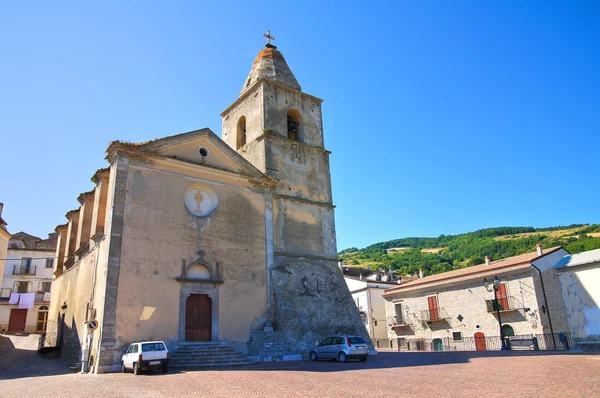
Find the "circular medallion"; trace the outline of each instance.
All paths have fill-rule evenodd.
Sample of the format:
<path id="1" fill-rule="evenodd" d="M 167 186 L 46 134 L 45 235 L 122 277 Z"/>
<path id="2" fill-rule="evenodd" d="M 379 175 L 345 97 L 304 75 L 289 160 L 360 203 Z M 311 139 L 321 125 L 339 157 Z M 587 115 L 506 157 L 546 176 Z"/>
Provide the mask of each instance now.
<path id="1" fill-rule="evenodd" d="M 218 197 L 212 188 L 204 184 L 197 183 L 189 186 L 186 190 L 184 196 L 184 202 L 189 212 L 194 215 L 200 217 L 206 217 L 213 213 L 218 206 Z"/>

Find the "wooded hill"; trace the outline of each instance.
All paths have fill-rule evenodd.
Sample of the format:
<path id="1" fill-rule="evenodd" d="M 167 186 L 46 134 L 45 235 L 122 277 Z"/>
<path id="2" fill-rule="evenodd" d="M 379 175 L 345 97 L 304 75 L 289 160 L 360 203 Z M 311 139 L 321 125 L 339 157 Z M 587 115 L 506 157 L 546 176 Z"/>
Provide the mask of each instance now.
<path id="1" fill-rule="evenodd" d="M 415 237 L 398 239 L 374 244 L 363 249 L 351 248 L 338 252 L 339 256 L 344 262 L 354 266 L 375 269 L 392 267 L 400 275 L 417 274 L 419 269 L 423 269 L 425 275 L 435 274 L 484 263 L 485 255 L 490 256 L 492 261 L 533 251 L 538 242 L 545 248 L 562 246 L 572 254 L 594 249 L 600 248 L 600 224 L 575 224 L 573 225 L 544 228 L 522 227 L 509 227 L 489 228 L 458 235 L 442 235 L 436 238 Z"/>

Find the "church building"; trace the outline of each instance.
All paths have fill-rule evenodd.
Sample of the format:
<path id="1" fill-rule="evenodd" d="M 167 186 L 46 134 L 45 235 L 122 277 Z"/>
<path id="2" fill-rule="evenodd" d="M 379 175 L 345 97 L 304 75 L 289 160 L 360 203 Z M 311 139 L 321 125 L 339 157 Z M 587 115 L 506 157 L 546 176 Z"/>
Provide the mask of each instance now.
<path id="1" fill-rule="evenodd" d="M 142 143 L 113 141 L 106 150 L 108 166 L 93 175 L 94 189 L 79 196 L 80 207 L 65 214 L 68 222 L 57 227 L 58 241 L 46 345 L 62 347 L 63 360 L 71 364 L 87 361 L 92 372 L 120 370 L 122 355 L 132 341 L 162 340 L 175 352 L 187 343 L 200 342 L 227 345 L 239 353 L 260 358 L 304 354 L 320 340 L 332 334 L 354 334 L 369 338 L 338 266 L 328 149 L 324 148 L 321 99 L 304 93 L 278 48 L 269 43 L 259 52 L 236 100 L 222 112 L 222 138 L 207 128 Z"/>

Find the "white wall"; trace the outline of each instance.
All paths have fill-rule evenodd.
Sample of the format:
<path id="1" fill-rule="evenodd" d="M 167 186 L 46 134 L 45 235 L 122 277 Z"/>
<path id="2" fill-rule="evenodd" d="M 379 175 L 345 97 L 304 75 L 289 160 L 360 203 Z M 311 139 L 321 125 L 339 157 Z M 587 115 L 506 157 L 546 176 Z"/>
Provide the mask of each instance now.
<path id="1" fill-rule="evenodd" d="M 600 262 L 586 266 L 580 266 L 561 268 L 558 273 L 566 308 L 568 323 L 574 338 L 578 341 L 595 340 L 600 340 Z"/>
<path id="2" fill-rule="evenodd" d="M 46 258 L 55 258 L 55 251 L 37 251 L 31 250 L 9 249 L 6 255 L 7 260 L 5 264 L 1 286 L 3 288 L 13 289 L 15 282 L 28 282 L 28 293 L 35 293 L 42 288 L 41 282 L 52 282 L 54 267 L 46 268 Z M 50 307 L 50 303 L 36 300 L 33 310 L 28 310 L 26 321 L 25 332 L 36 333 L 37 325 L 37 316 L 39 307 L 44 306 Z M 0 330 L 7 330 L 8 327 L 11 309 L 18 308 L 18 305 L 11 305 L 5 300 L 0 303 Z M 13 275 L 14 265 L 20 267 L 22 258 L 32 258 L 31 264 L 31 268 L 36 267 L 35 275 Z"/>

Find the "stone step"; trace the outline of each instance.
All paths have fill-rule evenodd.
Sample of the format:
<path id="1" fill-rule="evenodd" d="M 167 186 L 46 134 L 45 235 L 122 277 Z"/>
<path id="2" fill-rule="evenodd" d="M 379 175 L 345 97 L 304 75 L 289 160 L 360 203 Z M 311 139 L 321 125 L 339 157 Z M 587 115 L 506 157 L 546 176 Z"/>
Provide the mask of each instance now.
<path id="1" fill-rule="evenodd" d="M 245 366 L 254 364 L 256 362 L 250 361 L 230 361 L 232 362 L 220 363 L 205 363 L 183 364 L 170 364 L 169 367 L 176 368 L 180 370 L 193 370 L 205 368 L 221 367 L 234 366 Z"/>
<path id="2" fill-rule="evenodd" d="M 203 348 L 190 348 L 184 347 L 186 348 L 180 348 L 175 352 L 205 352 L 209 353 L 216 352 L 229 352 L 236 351 L 229 347 L 222 347 L 209 349 Z"/>
<path id="3" fill-rule="evenodd" d="M 172 366 L 189 365 L 193 365 L 200 364 L 198 365 L 207 364 L 221 364 L 234 363 L 247 362 L 252 363 L 252 360 L 245 358 L 233 358 L 229 359 L 215 360 L 209 359 L 200 361 L 192 360 L 170 361 L 169 366 L 174 365 Z"/>
<path id="4" fill-rule="evenodd" d="M 245 360 L 248 358 L 244 356 L 233 356 L 229 357 L 206 357 L 202 358 L 188 357 L 173 358 L 169 361 L 173 363 L 186 362 L 197 362 L 220 361 L 232 361 Z"/>
<path id="5" fill-rule="evenodd" d="M 240 358 L 246 358 L 246 356 L 239 354 L 231 354 L 231 355 L 207 356 L 182 355 L 175 356 L 171 356 L 170 359 L 175 361 L 180 360 L 194 360 L 215 359 Z"/>

